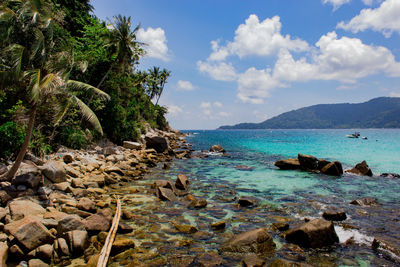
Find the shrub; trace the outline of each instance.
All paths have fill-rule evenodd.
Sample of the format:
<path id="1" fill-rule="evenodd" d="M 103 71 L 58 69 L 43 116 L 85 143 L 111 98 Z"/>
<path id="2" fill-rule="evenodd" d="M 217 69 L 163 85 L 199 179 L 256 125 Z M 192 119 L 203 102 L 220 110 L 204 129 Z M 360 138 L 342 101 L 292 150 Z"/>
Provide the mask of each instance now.
<path id="1" fill-rule="evenodd" d="M 5 123 L 0 126 L 0 158 L 7 159 L 14 157 L 18 152 L 20 148 L 24 141 L 25 135 L 25 127 L 19 125 L 14 122 L 10 121 Z"/>

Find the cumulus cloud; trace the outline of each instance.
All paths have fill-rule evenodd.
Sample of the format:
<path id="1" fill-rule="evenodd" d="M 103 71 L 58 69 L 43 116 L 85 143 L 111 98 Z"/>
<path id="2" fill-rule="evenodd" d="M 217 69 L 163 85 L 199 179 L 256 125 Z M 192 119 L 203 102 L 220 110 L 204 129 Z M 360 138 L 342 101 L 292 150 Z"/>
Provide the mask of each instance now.
<path id="1" fill-rule="evenodd" d="M 293 39 L 288 35 L 282 36 L 281 31 L 282 25 L 280 21 L 280 17 L 276 16 L 260 21 L 257 15 L 252 14 L 246 19 L 245 23 L 240 25 L 235 32 L 234 40 L 232 42 L 228 42 L 226 46 L 219 46 L 219 40 L 211 42 L 213 51 L 207 60 L 225 60 L 230 55 L 238 55 L 240 58 L 253 55 L 260 56 L 267 56 L 273 54 L 283 48 L 293 51 L 304 51 L 308 49 L 308 43 L 300 39 Z"/>
<path id="2" fill-rule="evenodd" d="M 211 108 L 211 103 L 209 102 L 201 102 L 200 107 L 203 109 L 207 109 Z"/>
<path id="3" fill-rule="evenodd" d="M 202 111 L 202 113 L 208 117 L 213 118 L 223 117 L 227 117 L 231 115 L 230 114 L 224 111 L 219 111 L 218 113 L 218 109 L 222 108 L 223 106 L 221 102 L 217 101 L 213 102 L 201 102 L 200 107 Z"/>
<path id="4" fill-rule="evenodd" d="M 176 105 L 174 105 L 170 104 L 172 105 L 167 105 L 168 114 L 172 116 L 176 116 L 178 114 L 183 112 L 182 108 Z"/>
<path id="5" fill-rule="evenodd" d="M 283 85 L 281 82 L 275 79 L 271 75 L 271 69 L 258 70 L 253 67 L 248 69 L 245 73 L 239 75 L 238 82 L 238 92 L 237 97 L 242 101 L 247 103 L 258 104 L 262 104 L 264 98 L 268 97 L 271 90 L 278 87 L 282 87 Z"/>
<path id="6" fill-rule="evenodd" d="M 186 81 L 180 80 L 177 83 L 177 89 L 183 91 L 191 91 L 195 89 L 195 88 L 191 82 L 190 81 Z"/>
<path id="7" fill-rule="evenodd" d="M 137 37 L 138 41 L 148 44 L 144 48 L 146 51 L 148 57 L 153 58 L 160 59 L 164 61 L 169 61 L 169 53 L 167 43 L 167 41 L 164 30 L 161 28 L 154 28 L 150 27 L 145 30 L 141 27 L 137 32 Z"/>
<path id="8" fill-rule="evenodd" d="M 352 0 L 323 0 L 321 1 L 325 4 L 329 4 L 333 5 L 334 9 L 335 10 L 336 10 L 341 6 L 350 2 Z"/>
<path id="9" fill-rule="evenodd" d="M 345 30 L 349 30 L 355 33 L 369 29 L 371 29 L 374 31 L 380 32 L 387 38 L 391 36 L 394 31 L 400 34 L 400 1 L 396 0 L 386 0 L 377 8 L 373 9 L 369 8 L 361 10 L 360 14 L 351 19 L 347 24 L 343 21 L 338 24 L 336 28 L 341 28 Z"/>
<path id="10" fill-rule="evenodd" d="M 205 62 L 201 61 L 197 61 L 197 66 L 198 68 L 201 73 L 205 73 L 212 77 L 214 80 L 223 81 L 232 81 L 236 80 L 237 76 L 236 72 L 233 66 L 229 63 L 221 62 L 213 63 L 205 61 Z"/>
<path id="11" fill-rule="evenodd" d="M 217 101 L 212 104 L 216 107 L 220 107 L 219 108 L 223 106 L 221 102 Z"/>

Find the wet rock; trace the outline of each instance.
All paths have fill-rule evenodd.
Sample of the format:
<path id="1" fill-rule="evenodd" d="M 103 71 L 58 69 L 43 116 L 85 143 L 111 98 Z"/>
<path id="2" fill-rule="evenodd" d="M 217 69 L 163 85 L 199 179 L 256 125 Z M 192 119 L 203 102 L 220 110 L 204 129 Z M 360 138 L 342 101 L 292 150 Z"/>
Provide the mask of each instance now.
<path id="1" fill-rule="evenodd" d="M 330 163 L 332 162 L 322 159 L 318 159 L 317 168 L 320 172 L 324 167 Z"/>
<path id="2" fill-rule="evenodd" d="M 284 233 L 285 239 L 289 242 L 294 243 L 302 247 L 321 248 L 319 247 L 329 246 L 339 241 L 338 237 L 335 231 L 334 226 L 332 222 L 321 219 L 314 219 L 300 226 L 293 229 L 289 230 Z"/>
<path id="3" fill-rule="evenodd" d="M 370 197 L 365 197 L 357 199 L 356 199 L 350 202 L 350 204 L 354 205 L 363 206 L 376 206 L 380 205 L 376 198 Z"/>
<path id="4" fill-rule="evenodd" d="M 197 198 L 193 200 L 189 205 L 190 208 L 201 209 L 201 208 L 205 208 L 207 205 L 208 204 L 206 199 L 201 199 Z"/>
<path id="5" fill-rule="evenodd" d="M 178 267 L 189 267 L 193 265 L 196 257 L 192 255 L 172 254 L 174 255 L 172 255 L 168 257 L 168 261 L 171 266 Z"/>
<path id="6" fill-rule="evenodd" d="M 289 229 L 289 224 L 286 222 L 276 222 L 271 224 L 271 228 L 278 231 L 285 231 Z"/>
<path id="7" fill-rule="evenodd" d="M 277 253 L 279 256 L 284 258 L 288 260 L 300 261 L 304 261 L 306 259 L 306 255 L 303 249 L 301 249 L 298 245 L 290 243 L 287 243 L 283 245 Z"/>
<path id="8" fill-rule="evenodd" d="M 371 170 L 365 160 L 360 163 L 356 164 L 356 166 L 355 167 L 351 169 L 346 171 L 347 173 L 351 173 L 364 176 L 372 176 L 373 174 Z"/>
<path id="9" fill-rule="evenodd" d="M 300 163 L 298 159 L 295 159 L 291 158 L 289 159 L 285 159 L 276 161 L 274 164 L 277 167 L 282 170 L 293 170 L 300 169 Z"/>
<path id="10" fill-rule="evenodd" d="M 323 218 L 327 220 L 334 221 L 341 221 L 346 220 L 347 217 L 345 211 L 342 209 L 338 209 L 335 207 L 329 207 L 322 215 Z"/>
<path id="11" fill-rule="evenodd" d="M 261 267 L 265 266 L 265 261 L 257 256 L 257 255 L 253 253 L 249 253 L 251 254 L 246 255 L 244 259 L 242 261 L 242 266 L 245 267 Z"/>
<path id="12" fill-rule="evenodd" d="M 213 251 L 209 251 L 211 252 L 204 253 L 199 256 L 197 260 L 199 266 L 204 267 L 222 266 L 225 262 L 221 256 L 217 253 Z"/>
<path id="13" fill-rule="evenodd" d="M 76 230 L 85 230 L 85 226 L 82 220 L 79 216 L 75 215 L 68 215 L 58 222 L 57 230 L 58 234 L 60 234 L 71 231 Z"/>
<path id="14" fill-rule="evenodd" d="M 66 182 L 66 172 L 64 167 L 62 163 L 57 161 L 52 160 L 48 160 L 42 167 L 42 172 L 48 179 L 54 183 Z"/>
<path id="15" fill-rule="evenodd" d="M 32 201 L 28 200 L 14 200 L 9 203 L 9 207 L 10 213 L 12 220 L 18 220 L 30 215 L 34 216 L 38 216 L 41 217 L 46 211 L 42 206 Z"/>
<path id="16" fill-rule="evenodd" d="M 70 252 L 74 255 L 81 255 L 87 247 L 88 245 L 88 235 L 87 231 L 81 230 L 76 230 L 65 233 L 64 237 L 67 242 L 69 245 Z"/>
<path id="17" fill-rule="evenodd" d="M 260 228 L 254 230 L 243 233 L 236 236 L 232 239 L 223 247 L 223 251 L 243 253 L 250 253 L 265 254 L 274 253 L 276 245 L 275 244 L 265 228 Z"/>
<path id="18" fill-rule="evenodd" d="M 376 251 L 380 253 L 381 253 L 395 262 L 399 263 L 400 265 L 400 246 L 394 244 L 396 244 L 398 240 L 395 240 L 392 242 L 388 240 L 385 240 L 389 238 L 381 237 L 375 237 L 372 243 L 372 248 Z"/>
<path id="19" fill-rule="evenodd" d="M 379 176 L 392 179 L 396 178 L 400 178 L 400 174 L 394 173 L 383 173 Z"/>
<path id="20" fill-rule="evenodd" d="M 336 176 L 340 176 L 343 174 L 343 170 L 342 165 L 339 161 L 335 161 L 328 164 L 321 169 L 321 172 L 327 175 Z"/>
<path id="21" fill-rule="evenodd" d="M 174 224 L 175 228 L 180 232 L 182 233 L 189 234 L 195 233 L 199 230 L 194 226 L 190 225 L 178 224 Z"/>
<path id="22" fill-rule="evenodd" d="M 134 229 L 129 225 L 125 223 L 121 222 L 120 222 L 118 226 L 118 228 L 117 233 L 124 234 L 130 233 L 133 232 Z"/>
<path id="23" fill-rule="evenodd" d="M 74 161 L 74 157 L 72 153 L 68 153 L 63 155 L 63 159 L 64 163 L 68 164 L 73 162 Z"/>
<path id="24" fill-rule="evenodd" d="M 91 233 L 95 232 L 108 231 L 110 227 L 110 220 L 98 214 L 93 214 L 82 221 L 85 226 L 86 230 Z"/>
<path id="25" fill-rule="evenodd" d="M 96 211 L 96 206 L 95 202 L 91 200 L 88 198 L 81 198 L 78 203 L 77 206 L 78 209 L 90 212 Z"/>
<path id="26" fill-rule="evenodd" d="M 255 204 L 255 200 L 249 197 L 243 196 L 239 198 L 238 203 L 241 207 L 245 207 L 254 206 Z"/>
<path id="27" fill-rule="evenodd" d="M 193 237 L 194 239 L 203 240 L 207 240 L 211 238 L 212 238 L 213 234 L 209 233 L 211 232 L 203 231 L 199 231 L 195 233 L 194 232 Z"/>
<path id="28" fill-rule="evenodd" d="M 311 155 L 304 155 L 299 153 L 298 155 L 298 159 L 300 164 L 301 169 L 306 170 L 316 170 L 318 167 L 318 159 L 315 157 Z"/>
<path id="29" fill-rule="evenodd" d="M 129 238 L 123 237 L 119 236 L 121 237 L 117 237 L 113 243 L 112 248 L 111 254 L 114 255 L 118 254 L 122 252 L 131 248 L 135 248 L 135 244 L 133 240 Z"/>
<path id="30" fill-rule="evenodd" d="M 149 134 L 145 136 L 146 146 L 147 149 L 154 149 L 158 152 L 156 153 L 162 153 L 167 150 L 168 150 L 169 146 L 169 143 L 167 138 L 150 134 Z"/>
<path id="31" fill-rule="evenodd" d="M 29 259 L 28 266 L 31 267 L 48 267 L 51 265 L 46 264 L 46 263 L 39 259 L 31 259 L 30 261 Z"/>
<path id="32" fill-rule="evenodd" d="M 235 169 L 243 171 L 251 171 L 255 168 L 253 167 L 252 167 L 244 165 L 238 165 L 234 166 L 235 168 Z"/>
<path id="33" fill-rule="evenodd" d="M 177 179 L 175 185 L 175 187 L 181 190 L 188 190 L 189 188 L 189 182 L 188 178 L 184 175 L 182 174 L 178 174 Z"/>
<path id="34" fill-rule="evenodd" d="M 8 256 L 8 247 L 6 242 L 0 242 L 0 265 L 1 267 L 5 267 L 7 266 L 6 263 Z"/>
<path id="35" fill-rule="evenodd" d="M 123 147 L 127 149 L 140 150 L 142 148 L 142 144 L 141 144 L 137 142 L 127 141 L 123 141 Z"/>
<path id="36" fill-rule="evenodd" d="M 171 189 L 160 187 L 158 187 L 157 190 L 157 195 L 161 200 L 168 201 L 177 201 L 177 198 L 173 191 Z"/>
<path id="37" fill-rule="evenodd" d="M 214 230 L 220 230 L 225 229 L 226 225 L 226 222 L 224 221 L 219 221 L 221 222 L 216 222 L 211 224 L 211 228 Z"/>
<path id="38" fill-rule="evenodd" d="M 19 175 L 12 179 L 12 181 L 11 181 L 13 185 L 18 186 L 23 185 L 29 188 L 31 188 L 35 189 L 38 187 L 42 180 L 42 178 L 34 173 L 24 173 L 26 174 Z"/>
<path id="39" fill-rule="evenodd" d="M 32 250 L 39 246 L 43 244 L 50 243 L 54 238 L 52 234 L 48 230 L 36 217 L 32 216 L 28 216 L 20 220 L 5 225 L 5 232 L 10 234 L 16 238 L 27 250 Z"/>
<path id="40" fill-rule="evenodd" d="M 305 263 L 297 262 L 290 261 L 282 259 L 276 259 L 268 266 L 271 267 L 312 267 L 312 265 L 309 265 Z"/>
<path id="41" fill-rule="evenodd" d="M 220 153 L 224 153 L 227 151 L 220 145 L 214 145 L 210 147 L 209 151 L 212 152 Z"/>

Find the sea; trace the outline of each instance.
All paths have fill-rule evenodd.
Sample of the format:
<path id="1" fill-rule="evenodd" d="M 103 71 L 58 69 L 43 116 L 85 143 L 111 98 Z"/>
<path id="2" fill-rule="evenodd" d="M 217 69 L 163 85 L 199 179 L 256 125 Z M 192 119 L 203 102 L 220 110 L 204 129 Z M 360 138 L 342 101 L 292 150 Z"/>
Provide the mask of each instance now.
<path id="1" fill-rule="evenodd" d="M 313 266 L 400 266 L 400 259 L 393 251 L 382 249 L 376 250 L 371 248 L 374 238 L 384 240 L 395 249 L 400 249 L 400 178 L 381 177 L 381 173 L 400 173 L 400 129 L 337 129 L 273 130 L 199 130 L 185 131 L 188 135 L 186 139 L 194 151 L 191 158 L 173 161 L 169 170 L 160 169 L 152 171 L 148 179 L 175 179 L 177 174 L 184 173 L 191 180 L 191 193 L 197 197 L 206 199 L 209 205 L 203 210 L 187 210 L 183 204 L 165 204 L 165 210 L 159 212 L 160 217 L 167 213 L 169 219 L 193 225 L 210 235 L 199 239 L 185 253 L 190 254 L 197 253 L 193 246 L 206 251 L 213 251 L 224 257 L 225 266 L 241 266 L 240 260 L 227 257 L 221 253 L 220 248 L 229 237 L 242 232 L 262 227 L 270 229 L 273 222 L 288 222 L 291 228 L 313 218 L 322 218 L 323 211 L 330 207 L 342 209 L 346 212 L 347 218 L 344 222 L 335 222 L 335 230 L 339 238 L 339 244 L 320 250 L 306 250 L 295 257 L 290 250 L 285 250 L 287 243 L 279 232 L 270 231 L 278 248 L 275 257 L 301 262 L 305 262 Z M 322 174 L 296 170 L 280 170 L 273 165 L 275 161 L 287 158 L 296 158 L 298 153 L 312 155 L 318 158 L 341 162 L 344 170 L 352 168 L 356 164 L 365 160 L 373 172 L 372 177 L 354 175 L 345 173 L 342 177 L 333 177 Z M 349 204 L 352 200 L 364 197 L 375 197 L 380 204 L 376 206 L 362 207 Z M 256 203 L 255 207 L 241 208 L 236 204 L 239 197 L 249 197 L 254 199 Z M 223 233 L 214 233 L 209 226 L 211 222 L 224 221 L 228 224 Z M 226 150 L 225 154 L 211 153 L 208 148 L 218 143 Z M 345 135 L 360 132 L 360 138 L 349 138 Z M 176 212 L 167 211 L 168 207 Z M 237 168 L 243 164 L 246 168 Z"/>

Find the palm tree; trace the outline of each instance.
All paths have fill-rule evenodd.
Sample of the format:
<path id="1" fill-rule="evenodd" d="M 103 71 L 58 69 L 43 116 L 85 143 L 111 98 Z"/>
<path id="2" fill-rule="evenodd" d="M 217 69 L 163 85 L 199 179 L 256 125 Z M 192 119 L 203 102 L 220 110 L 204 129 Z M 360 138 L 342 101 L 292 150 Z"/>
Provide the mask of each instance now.
<path id="1" fill-rule="evenodd" d="M 110 98 L 107 94 L 90 85 L 69 79 L 69 75 L 73 65 L 75 64 L 71 58 L 71 53 L 62 52 L 56 53 L 52 50 L 53 46 L 52 37 L 52 24 L 50 8 L 44 0 L 22 0 L 13 2 L 17 3 L 16 13 L 2 3 L 0 14 L 0 31 L 8 33 L 6 46 L 2 52 L 5 59 L 1 66 L 0 81 L 2 88 L 16 86 L 24 87 L 28 94 L 30 107 L 28 113 L 29 119 L 24 142 L 12 167 L 0 180 L 11 180 L 15 175 L 25 155 L 31 139 L 38 107 L 50 100 L 54 103 L 68 103 L 64 105 L 61 114 L 64 114 L 71 104 L 77 105 L 87 120 L 102 134 L 102 130 L 98 119 L 91 109 L 75 95 L 77 90 L 86 90 L 97 93 L 104 98 Z"/>
<path id="2" fill-rule="evenodd" d="M 161 73 L 160 78 L 160 86 L 159 84 L 160 89 L 158 93 L 158 97 L 156 102 L 156 106 L 157 105 L 160 98 L 163 92 L 164 88 L 164 87 L 167 82 L 168 77 L 171 75 L 171 72 L 167 70 L 164 68 Z"/>
<path id="3" fill-rule="evenodd" d="M 147 80 L 146 82 L 148 86 L 148 94 L 150 98 L 151 99 L 152 99 L 156 96 L 157 96 L 160 90 L 159 83 L 160 85 L 160 79 L 161 75 L 160 68 L 154 66 L 153 69 L 149 69 L 148 72 Z"/>

